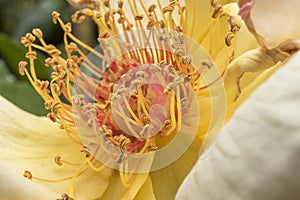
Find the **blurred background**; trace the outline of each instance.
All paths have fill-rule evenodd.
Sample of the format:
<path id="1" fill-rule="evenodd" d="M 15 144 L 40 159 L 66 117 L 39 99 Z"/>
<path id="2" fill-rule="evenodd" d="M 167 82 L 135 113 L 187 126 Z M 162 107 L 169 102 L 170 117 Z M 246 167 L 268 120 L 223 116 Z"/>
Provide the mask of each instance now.
<path id="1" fill-rule="evenodd" d="M 52 23 L 52 18 L 51 13 L 55 10 L 61 14 L 61 18 L 66 22 L 71 22 L 71 14 L 76 10 L 63 0 L 0 0 L 0 95 L 1 95 L 21 108 L 36 115 L 45 115 L 47 112 L 44 107 L 44 103 L 40 96 L 36 93 L 25 76 L 21 76 L 18 71 L 18 63 L 22 60 L 27 60 L 25 57 L 26 49 L 20 42 L 20 38 L 27 33 L 32 31 L 33 28 L 40 28 L 43 32 L 44 38 L 47 43 L 53 44 L 58 48 L 62 50 L 65 48 L 62 43 L 63 37 L 63 32 L 59 26 Z M 73 25 L 73 33 L 85 42 L 91 45 L 95 45 L 96 35 L 93 24 L 89 19 L 79 26 L 77 25 Z M 39 78 L 43 80 L 49 79 L 51 71 L 51 69 L 44 67 L 44 60 L 45 56 L 42 52 L 38 52 L 38 58 L 35 63 L 37 73 Z"/>

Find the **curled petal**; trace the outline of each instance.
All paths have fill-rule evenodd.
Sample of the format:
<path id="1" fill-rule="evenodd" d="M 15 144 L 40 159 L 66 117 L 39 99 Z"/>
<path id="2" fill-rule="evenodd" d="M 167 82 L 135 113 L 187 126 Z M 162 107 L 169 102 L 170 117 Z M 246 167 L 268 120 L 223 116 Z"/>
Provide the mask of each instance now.
<path id="1" fill-rule="evenodd" d="M 300 160 L 298 159 L 300 150 L 300 127 L 299 123 L 300 101 L 299 75 L 300 70 L 299 66 L 300 54 L 298 53 L 295 57 L 286 64 L 285 67 L 281 68 L 260 87 L 253 94 L 237 111 L 233 117 L 224 128 L 222 137 L 212 153 L 205 160 L 199 160 L 185 181 L 177 194 L 177 199 L 223 199 L 225 195 L 230 199 L 241 199 L 245 200 L 258 199 L 297 199 L 300 197 L 299 184 L 300 176 L 299 172 Z"/>
<path id="2" fill-rule="evenodd" d="M 261 46 L 268 48 L 272 48 L 276 47 L 283 42 L 287 40 L 295 39 L 300 38 L 299 13 L 300 5 L 300 1 L 296 0 L 285 1 L 279 0 L 275 0 L 271 1 L 267 0 L 239 0 L 240 11 L 239 13 L 245 21 L 246 24 L 249 30 L 254 34 Z"/>

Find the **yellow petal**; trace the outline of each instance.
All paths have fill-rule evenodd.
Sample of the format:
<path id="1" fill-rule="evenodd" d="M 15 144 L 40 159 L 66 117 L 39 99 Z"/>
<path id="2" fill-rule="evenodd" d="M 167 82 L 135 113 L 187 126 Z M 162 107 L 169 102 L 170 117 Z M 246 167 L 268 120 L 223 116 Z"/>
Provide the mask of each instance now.
<path id="1" fill-rule="evenodd" d="M 300 99 L 299 76 L 300 70 L 299 66 L 300 58 L 300 52 L 284 66 L 277 71 L 256 90 L 253 94 L 237 111 L 233 117 L 224 128 L 224 132 L 214 151 L 204 160 L 199 160 L 195 167 L 184 182 L 177 195 L 177 199 L 184 199 L 188 200 L 197 199 L 211 199 L 220 200 L 225 198 L 249 200 L 256 199 L 299 199 L 300 195 L 299 186 L 300 175 L 299 171 L 300 163 L 299 157 L 300 147 L 300 127 L 299 123 L 300 113 Z"/>
<path id="2" fill-rule="evenodd" d="M 21 177 L 25 170 L 29 170 L 33 176 L 43 178 L 52 179 L 59 179 L 67 177 L 72 177 L 77 170 L 77 168 L 73 166 L 69 166 L 65 165 L 59 166 L 54 163 L 54 158 L 61 155 L 62 159 L 77 163 L 83 162 L 84 156 L 80 151 L 81 147 L 70 140 L 64 131 L 59 129 L 57 125 L 52 123 L 49 119 L 42 117 L 38 117 L 21 110 L 6 100 L 2 97 L 0 97 L 0 152 L 1 150 L 0 160 L 8 166 L 16 170 Z M 77 179 L 75 189 L 75 195 L 76 199 L 94 198 L 99 196 L 103 193 L 107 186 L 109 177 L 112 173 L 112 169 L 106 169 L 100 173 L 93 172 L 92 170 L 88 170 Z M 71 180 L 58 183 L 39 182 L 44 186 L 60 194 L 68 192 L 70 181 Z"/>
<path id="3" fill-rule="evenodd" d="M 149 176 L 148 178 L 135 197 L 135 200 L 141 200 L 139 199 L 148 200 L 154 200 L 156 199 L 154 194 L 152 182 Z"/>
<path id="4" fill-rule="evenodd" d="M 252 2 L 254 2 L 253 8 L 250 8 L 250 15 L 246 16 L 245 19 L 247 25 L 250 30 L 254 33 L 261 45 L 271 48 L 277 47 L 278 45 L 287 40 L 298 38 L 300 38 L 299 14 L 300 6 L 300 0 L 288 0 L 290 1 L 275 0 L 271 1 L 267 0 L 248 1 L 239 1 L 242 9 L 241 13 L 245 16 L 248 11 L 247 7 L 251 6 Z"/>
<path id="5" fill-rule="evenodd" d="M 0 163 L 0 191 L 1 199 L 19 200 L 30 199 L 54 199 L 60 195 L 58 194 L 53 192 L 37 184 L 25 179 L 17 174 L 11 169 L 4 165 L 5 164 Z"/>
<path id="6" fill-rule="evenodd" d="M 123 200 L 134 199 L 137 194 L 148 178 L 148 174 L 132 174 L 132 175 L 128 182 L 129 182 L 129 187 L 125 187 L 122 183 L 120 179 L 120 175 L 118 171 L 115 171 L 113 175 L 111 177 L 109 181 L 109 185 L 103 196 L 99 199 L 104 200 L 110 200 L 114 199 L 119 200 Z"/>

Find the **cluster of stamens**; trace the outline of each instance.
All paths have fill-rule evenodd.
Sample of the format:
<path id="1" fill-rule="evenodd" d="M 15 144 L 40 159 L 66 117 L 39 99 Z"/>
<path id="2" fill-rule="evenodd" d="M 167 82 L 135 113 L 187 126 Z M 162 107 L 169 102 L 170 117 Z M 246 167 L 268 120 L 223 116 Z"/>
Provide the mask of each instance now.
<path id="1" fill-rule="evenodd" d="M 69 195 L 62 196 L 62 199 L 70 199 L 74 197 L 74 182 L 89 167 L 96 171 L 102 171 L 105 166 L 98 162 L 95 156 L 99 150 L 99 143 L 93 144 L 97 147 L 95 152 L 83 144 L 75 126 L 86 126 L 93 129 L 96 134 L 96 138 L 101 137 L 108 150 L 110 146 L 119 147 L 121 154 L 112 155 L 119 165 L 126 160 L 126 153 L 145 153 L 157 150 L 162 147 L 156 145 L 156 140 L 160 137 L 168 137 L 180 129 L 181 117 L 188 110 L 190 103 L 189 99 L 192 92 L 198 95 L 213 83 L 204 83 L 201 75 L 211 68 L 212 64 L 209 60 L 202 61 L 201 66 L 193 66 L 193 57 L 186 47 L 183 35 L 185 6 L 181 5 L 178 0 L 172 0 L 164 8 L 161 3 L 150 5 L 147 9 L 141 0 L 138 7 L 135 0 L 129 0 L 128 4 L 132 14 L 133 22 L 124 10 L 125 2 L 118 0 L 116 9 L 112 7 L 109 0 L 102 1 L 76 1 L 78 5 L 87 4 L 88 6 L 77 11 L 72 17 L 73 22 L 80 23 L 88 16 L 92 18 L 99 28 L 99 42 L 103 52 L 98 52 L 72 35 L 72 28 L 70 23 L 64 23 L 57 12 L 52 13 L 53 22 L 59 24 L 64 31 L 64 42 L 67 59 L 61 56 L 62 52 L 53 45 L 45 43 L 41 29 L 36 29 L 22 37 L 21 42 L 29 51 L 25 55 L 29 62 L 23 61 L 19 62 L 19 71 L 21 75 L 26 75 L 34 88 L 45 101 L 45 108 L 50 112 L 46 115 L 51 121 L 59 123 L 61 129 L 65 130 L 70 139 L 82 147 L 85 159 L 83 163 L 74 163 L 64 160 L 58 155 L 54 160 L 58 166 L 68 165 L 76 167 L 74 176 L 56 180 L 41 179 L 33 176 L 29 171 L 25 171 L 24 176 L 30 179 L 52 182 L 71 180 Z M 123 55 L 121 61 L 112 60 L 111 52 L 113 48 L 106 44 L 106 40 L 123 31 L 132 31 L 134 27 L 139 29 L 134 36 L 125 35 L 125 41 L 120 43 L 120 50 L 131 49 Z M 52 67 L 51 80 L 40 80 L 36 74 L 34 63 L 38 56 L 36 50 L 46 53 L 49 57 L 45 59 L 45 67 Z M 156 103 L 161 104 L 167 111 L 161 122 L 151 116 L 151 107 Z M 226 44 L 230 46 L 233 35 L 239 30 L 239 27 L 230 16 L 228 20 L 230 30 L 226 38 Z M 213 10 L 212 21 L 226 14 L 216 1 L 211 1 Z M 102 67 L 95 66 L 84 52 L 86 51 L 94 53 L 96 57 L 102 60 Z M 113 116 L 113 112 L 122 119 L 127 128 L 119 128 Z M 142 66 L 147 66 L 144 70 L 135 72 L 130 76 L 126 73 Z M 173 20 L 173 15 L 179 15 L 179 21 Z M 125 180 L 121 177 L 124 185 L 128 185 L 129 180 Z M 149 82 L 152 77 L 159 86 Z M 151 45 L 148 38 L 154 38 Z M 79 125 L 75 118 L 81 118 Z M 148 28 L 149 33 L 142 28 Z M 165 31 L 169 28 L 172 32 Z M 130 41 L 134 41 L 132 46 Z"/>

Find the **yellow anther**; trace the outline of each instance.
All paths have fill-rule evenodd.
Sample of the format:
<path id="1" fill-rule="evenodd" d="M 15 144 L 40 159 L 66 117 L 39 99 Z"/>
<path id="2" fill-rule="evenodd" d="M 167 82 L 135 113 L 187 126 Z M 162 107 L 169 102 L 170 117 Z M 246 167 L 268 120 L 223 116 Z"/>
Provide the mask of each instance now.
<path id="1" fill-rule="evenodd" d="M 55 83 L 51 86 L 53 87 L 53 91 L 59 96 L 61 95 L 61 88 Z"/>
<path id="2" fill-rule="evenodd" d="M 33 43 L 36 39 L 31 33 L 27 33 L 25 37 L 27 38 L 29 42 Z"/>
<path id="3" fill-rule="evenodd" d="M 37 57 L 37 53 L 34 51 L 29 51 L 31 52 L 27 52 L 25 55 L 26 58 L 31 59 L 36 59 Z"/>
<path id="4" fill-rule="evenodd" d="M 104 0 L 103 2 L 105 7 L 109 8 L 110 6 L 110 0 Z"/>
<path id="5" fill-rule="evenodd" d="M 23 175 L 24 177 L 29 179 L 30 180 L 31 180 L 33 176 L 32 176 L 31 172 L 30 172 L 26 170 L 27 171 L 24 171 Z"/>
<path id="6" fill-rule="evenodd" d="M 68 45 L 68 47 L 69 51 L 74 52 L 78 51 L 78 48 L 76 44 L 72 42 Z"/>
<path id="7" fill-rule="evenodd" d="M 125 20 L 124 16 L 120 16 L 117 22 L 121 24 L 125 22 Z"/>
<path id="8" fill-rule="evenodd" d="M 54 45 L 49 44 L 49 46 L 48 44 L 45 48 L 47 51 L 49 55 L 53 56 L 57 56 L 61 55 L 61 51 L 57 49 Z"/>
<path id="9" fill-rule="evenodd" d="M 86 154 L 85 155 L 86 158 L 90 158 L 91 155 L 88 148 L 89 147 L 83 146 L 80 151 Z"/>
<path id="10" fill-rule="evenodd" d="M 136 14 L 134 18 L 136 20 L 141 20 L 145 17 L 141 14 Z"/>
<path id="11" fill-rule="evenodd" d="M 60 15 L 57 11 L 53 11 L 52 14 L 52 20 L 54 24 L 57 24 L 57 20 L 59 19 Z"/>
<path id="12" fill-rule="evenodd" d="M 21 75 L 25 75 L 25 70 L 27 64 L 29 64 L 25 61 L 20 61 L 18 65 L 19 72 Z"/>
<path id="13" fill-rule="evenodd" d="M 56 122 L 57 121 L 56 116 L 54 113 L 48 113 L 47 116 L 52 122 Z"/>
<path id="14" fill-rule="evenodd" d="M 230 46 L 232 43 L 232 39 L 234 38 L 235 34 L 231 32 L 228 32 L 225 38 L 225 42 L 227 46 Z"/>
<path id="15" fill-rule="evenodd" d="M 64 195 L 63 193 L 59 199 L 56 200 L 75 200 L 68 195 L 64 193 Z"/>
<path id="16" fill-rule="evenodd" d="M 148 12 L 150 13 L 154 11 L 156 7 L 156 5 L 154 4 L 152 5 L 148 8 Z"/>
<path id="17" fill-rule="evenodd" d="M 174 7 L 170 5 L 168 6 L 164 8 L 163 7 L 163 12 L 164 14 L 170 12 L 172 12 L 174 9 Z"/>
<path id="18" fill-rule="evenodd" d="M 118 0 L 118 8 L 122 8 L 124 3 L 124 0 Z"/>
<path id="19" fill-rule="evenodd" d="M 45 59 L 45 66 L 47 67 L 51 66 L 54 66 L 56 62 L 55 59 L 54 59 L 50 57 L 49 57 Z"/>
<path id="20" fill-rule="evenodd" d="M 52 101 L 54 100 L 48 100 L 46 101 L 45 101 L 44 105 L 47 110 L 50 110 L 51 109 L 54 102 Z"/>
<path id="21" fill-rule="evenodd" d="M 218 1 L 216 0 L 211 0 L 211 6 L 214 8 L 216 8 L 218 4 Z"/>
<path id="22" fill-rule="evenodd" d="M 60 166 L 64 163 L 61 162 L 61 156 L 56 156 L 54 159 L 55 163 Z"/>
<path id="23" fill-rule="evenodd" d="M 223 7 L 221 5 L 217 5 L 219 6 L 215 7 L 214 12 L 213 10 L 212 18 L 214 18 L 214 19 L 220 16 L 223 12 Z"/>
<path id="24" fill-rule="evenodd" d="M 67 23 L 66 25 L 65 23 L 65 32 L 67 33 L 71 33 L 72 32 L 72 28 L 71 23 Z"/>
<path id="25" fill-rule="evenodd" d="M 42 90 L 46 90 L 49 84 L 49 82 L 47 81 L 42 81 L 37 79 L 35 82 L 35 85 L 38 87 Z"/>
<path id="26" fill-rule="evenodd" d="M 43 32 L 40 30 L 42 29 L 36 28 L 32 30 L 32 32 L 37 38 L 41 39 L 43 36 Z"/>

